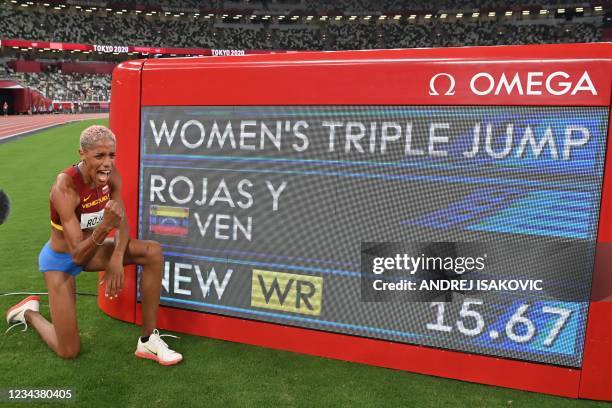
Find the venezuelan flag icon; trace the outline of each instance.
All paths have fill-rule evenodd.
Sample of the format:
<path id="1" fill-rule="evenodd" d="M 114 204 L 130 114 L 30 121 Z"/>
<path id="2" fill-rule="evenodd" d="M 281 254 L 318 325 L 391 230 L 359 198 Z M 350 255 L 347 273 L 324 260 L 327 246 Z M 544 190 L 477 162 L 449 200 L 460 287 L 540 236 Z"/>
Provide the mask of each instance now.
<path id="1" fill-rule="evenodd" d="M 189 220 L 189 208 L 153 205 L 150 207 L 149 220 L 149 232 L 160 235 L 177 236 L 185 236 L 188 234 Z"/>

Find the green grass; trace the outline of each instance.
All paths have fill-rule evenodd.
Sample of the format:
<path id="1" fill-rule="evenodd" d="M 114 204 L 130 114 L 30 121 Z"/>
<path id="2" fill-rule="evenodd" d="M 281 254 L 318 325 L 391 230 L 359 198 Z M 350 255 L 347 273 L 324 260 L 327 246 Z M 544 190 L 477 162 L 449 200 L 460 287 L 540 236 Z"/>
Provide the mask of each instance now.
<path id="1" fill-rule="evenodd" d="M 88 407 L 116 407 L 297 406 L 396 406 L 433 407 L 448 406 L 471 407 L 601 407 L 609 404 L 560 398 L 427 376 L 186 335 L 171 342 L 185 357 L 184 363 L 174 367 L 163 367 L 148 361 L 136 359 L 133 354 L 140 328 L 110 318 L 98 309 L 95 296 L 79 296 L 77 304 L 82 341 L 82 354 L 74 361 L 65 361 L 55 356 L 42 342 L 34 331 L 20 332 L 16 329 L 7 335 L 0 335 L 0 388 L 19 387 L 67 387 L 76 389 L 78 402 L 71 406 Z M 37 269 L 37 253 L 49 237 L 49 189 L 57 173 L 78 160 L 77 149 L 78 134 L 86 126 L 105 121 L 87 121 L 64 126 L 0 145 L 0 186 L 11 198 L 12 212 L 5 224 L 0 227 L 0 292 L 27 291 L 46 291 L 43 280 Z M 77 278 L 78 291 L 95 293 L 97 275 L 84 273 Z M 5 310 L 21 297 L 0 297 L 0 310 Z M 40 311 L 48 317 L 48 307 L 44 296 Z"/>

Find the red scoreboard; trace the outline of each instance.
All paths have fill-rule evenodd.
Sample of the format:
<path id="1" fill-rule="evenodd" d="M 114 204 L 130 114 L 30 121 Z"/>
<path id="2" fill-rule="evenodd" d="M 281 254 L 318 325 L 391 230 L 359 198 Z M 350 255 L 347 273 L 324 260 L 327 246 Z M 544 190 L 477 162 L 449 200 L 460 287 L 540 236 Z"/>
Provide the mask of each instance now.
<path id="1" fill-rule="evenodd" d="M 164 329 L 439 376 L 577 398 L 612 400 L 612 306 L 611 251 L 612 174 L 609 151 L 612 57 L 612 44 L 547 45 L 301 53 L 131 61 L 121 64 L 113 74 L 110 126 L 118 137 L 117 164 L 124 178 L 124 199 L 132 236 L 161 242 L 165 255 L 159 326 Z M 137 268 L 127 268 L 125 289 L 117 301 L 99 297 L 100 307 L 109 315 L 135 324 L 141 321 Z"/>

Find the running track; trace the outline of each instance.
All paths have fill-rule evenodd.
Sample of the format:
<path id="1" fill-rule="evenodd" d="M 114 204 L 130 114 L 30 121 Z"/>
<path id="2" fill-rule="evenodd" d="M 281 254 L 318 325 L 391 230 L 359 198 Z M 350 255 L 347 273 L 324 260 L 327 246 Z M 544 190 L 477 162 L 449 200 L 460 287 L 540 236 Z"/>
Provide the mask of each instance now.
<path id="1" fill-rule="evenodd" d="M 35 132 L 47 128 L 67 123 L 72 122 L 90 119 L 105 119 L 109 117 L 108 113 L 96 113 L 92 114 L 57 114 L 35 115 L 16 115 L 4 116 L 0 115 L 0 143 L 8 139 L 17 136 Z"/>

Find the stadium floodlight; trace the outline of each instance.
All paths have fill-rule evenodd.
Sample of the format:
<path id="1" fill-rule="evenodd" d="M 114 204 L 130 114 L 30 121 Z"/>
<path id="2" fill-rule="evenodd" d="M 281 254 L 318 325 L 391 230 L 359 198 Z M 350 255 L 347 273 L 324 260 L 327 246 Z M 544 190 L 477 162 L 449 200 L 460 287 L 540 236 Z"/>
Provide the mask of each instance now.
<path id="1" fill-rule="evenodd" d="M 357 16 L 351 16 L 350 15 L 349 20 L 352 21 L 356 20 Z"/>
<path id="2" fill-rule="evenodd" d="M 601 11 L 603 10 L 602 6 L 595 6 L 594 9 L 594 11 Z"/>
<path id="3" fill-rule="evenodd" d="M 143 12 L 140 10 L 135 10 L 136 15 L 137 14 L 141 14 Z"/>
<path id="4" fill-rule="evenodd" d="M 579 13 L 584 11 L 583 7 L 578 7 L 574 10 L 577 12 L 579 12 Z"/>
<path id="5" fill-rule="evenodd" d="M 11 4 L 12 3 L 16 4 L 17 2 L 17 0 L 11 0 Z"/>
<path id="6" fill-rule="evenodd" d="M 400 20 L 402 16 L 400 15 L 396 15 L 392 18 L 395 20 Z"/>
<path id="7" fill-rule="evenodd" d="M 54 7 L 55 10 L 61 10 L 61 7 L 55 6 L 57 7 Z"/>
<path id="8" fill-rule="evenodd" d="M 457 19 L 459 19 L 463 18 L 463 13 L 457 13 L 456 16 Z"/>
<path id="9" fill-rule="evenodd" d="M 76 5 L 75 8 L 77 9 L 81 9 L 82 7 L 80 5 Z"/>
<path id="10" fill-rule="evenodd" d="M 480 14 L 479 12 L 476 12 L 472 13 L 471 17 L 473 18 L 477 18 L 481 15 Z"/>
<path id="11" fill-rule="evenodd" d="M 90 9 L 86 9 L 85 12 L 89 12 L 90 13 L 94 11 Z"/>
<path id="12" fill-rule="evenodd" d="M 297 16 L 292 16 L 291 20 L 295 21 L 299 19 L 301 17 L 299 16 L 295 15 Z"/>
<path id="13" fill-rule="evenodd" d="M 362 18 L 367 21 L 371 19 L 371 16 L 369 15 L 365 16 Z"/>
<path id="14" fill-rule="evenodd" d="M 529 15 L 530 13 L 530 11 L 528 10 L 523 10 L 522 13 L 522 15 Z"/>
<path id="15" fill-rule="evenodd" d="M 446 19 L 448 17 L 447 13 L 443 13 L 440 15 L 440 19 Z"/>
<path id="16" fill-rule="evenodd" d="M 506 11 L 505 13 L 505 17 L 506 16 L 508 17 L 513 15 L 513 12 L 511 11 Z"/>
<path id="17" fill-rule="evenodd" d="M 28 7 L 28 4 L 24 4 L 26 3 L 19 5 L 23 7 Z"/>
<path id="18" fill-rule="evenodd" d="M 116 13 L 117 15 L 121 15 L 124 13 L 121 11 L 117 11 Z"/>
<path id="19" fill-rule="evenodd" d="M 343 16 L 339 15 L 335 17 L 335 21 L 339 21 L 342 20 Z"/>
<path id="20" fill-rule="evenodd" d="M 377 19 L 381 20 L 385 20 L 387 17 L 386 15 L 382 15 Z"/>
<path id="21" fill-rule="evenodd" d="M 250 19 L 255 19 L 257 16 L 256 15 L 252 15 L 251 14 Z"/>
<path id="22" fill-rule="evenodd" d="M 146 16 L 152 16 L 152 14 L 150 13 L 146 13 Z"/>
<path id="23" fill-rule="evenodd" d="M 561 14 L 565 13 L 565 9 L 563 8 L 559 8 L 558 10 L 557 8 L 557 13 Z"/>
<path id="24" fill-rule="evenodd" d="M 286 16 L 284 15 L 279 16 L 277 18 L 278 20 L 282 20 L 286 18 Z"/>
<path id="25" fill-rule="evenodd" d="M 311 21 L 313 18 L 313 16 L 307 16 L 306 19 L 307 21 Z"/>
<path id="26" fill-rule="evenodd" d="M 411 14 L 409 17 L 409 20 L 413 20 L 416 19 L 416 15 L 415 14 Z"/>
<path id="27" fill-rule="evenodd" d="M 432 18 L 432 14 L 427 14 L 423 17 L 426 19 L 430 19 Z"/>
<path id="28" fill-rule="evenodd" d="M 45 3 L 43 4 L 45 7 L 49 7 L 51 5 L 49 3 Z"/>
<path id="29" fill-rule="evenodd" d="M 322 21 L 326 21 L 328 18 L 328 16 L 324 15 L 320 17 L 321 22 Z"/>
<path id="30" fill-rule="evenodd" d="M 548 14 L 549 11 L 545 9 L 541 9 L 539 12 L 540 15 L 544 15 Z"/>
<path id="31" fill-rule="evenodd" d="M 112 8 L 106 8 L 106 11 L 112 11 Z"/>
<path id="32" fill-rule="evenodd" d="M 494 11 L 492 11 L 488 13 L 488 17 L 494 17 L 496 16 L 496 12 Z"/>

